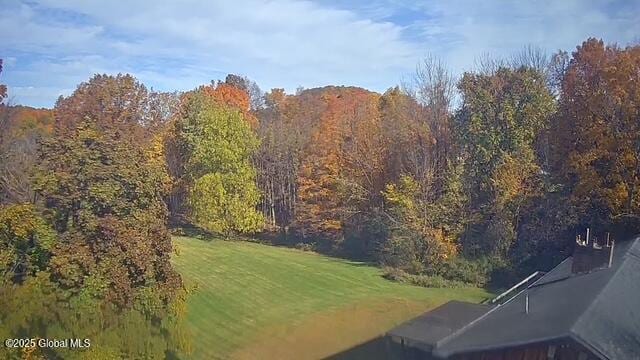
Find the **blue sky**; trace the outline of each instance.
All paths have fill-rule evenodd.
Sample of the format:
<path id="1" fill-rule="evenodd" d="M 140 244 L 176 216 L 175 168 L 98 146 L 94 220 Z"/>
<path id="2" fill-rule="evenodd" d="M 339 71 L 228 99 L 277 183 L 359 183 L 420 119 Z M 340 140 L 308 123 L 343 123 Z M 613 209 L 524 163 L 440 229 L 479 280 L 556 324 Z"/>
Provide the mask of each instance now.
<path id="1" fill-rule="evenodd" d="M 148 86 L 158 90 L 187 90 L 233 73 L 249 76 L 264 89 L 283 87 L 290 92 L 301 86 L 307 88 L 331 84 L 360 86 L 382 92 L 411 73 L 421 58 L 431 55 L 441 58 L 456 75 L 473 68 L 476 59 L 482 55 L 507 56 L 527 45 L 534 45 L 551 52 L 561 49 L 570 51 L 590 36 L 625 45 L 640 40 L 640 0 L 592 0 L 494 1 L 454 0 L 442 1 L 362 0 L 351 1 L 239 0 L 185 0 L 181 1 L 121 0 L 4 0 L 0 10 L 0 56 L 5 62 L 0 82 L 8 85 L 11 103 L 51 108 L 59 95 L 69 95 L 79 83 L 88 79 L 95 73 L 131 73 Z"/>

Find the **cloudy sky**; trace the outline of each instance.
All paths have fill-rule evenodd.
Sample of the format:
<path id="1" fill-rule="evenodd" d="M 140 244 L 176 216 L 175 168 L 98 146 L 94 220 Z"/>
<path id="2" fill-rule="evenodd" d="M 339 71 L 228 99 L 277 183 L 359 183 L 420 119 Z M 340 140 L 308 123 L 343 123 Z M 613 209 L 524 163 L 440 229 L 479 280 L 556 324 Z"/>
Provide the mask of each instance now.
<path id="1" fill-rule="evenodd" d="M 69 95 L 76 85 L 96 73 L 132 73 L 149 87 L 159 90 L 187 90 L 233 73 L 248 75 L 264 89 L 279 87 L 292 91 L 299 86 L 307 88 L 330 84 L 360 86 L 381 92 L 395 84 L 414 69 L 419 60 L 429 54 L 442 58 L 455 74 L 473 68 L 475 59 L 482 55 L 507 56 L 527 45 L 538 46 L 550 52 L 560 49 L 571 51 L 585 39 L 592 36 L 623 45 L 638 41 L 640 36 L 640 0 L 547 0 L 543 1 L 455 0 L 430 1 L 376 0 L 339 1 L 335 0 L 306 1 L 286 0 L 184 0 L 180 1 L 116 0 L 2 0 L 0 11 L 0 56 L 5 62 L 0 82 L 8 84 L 11 102 L 34 106 L 51 107 L 59 95 Z"/>

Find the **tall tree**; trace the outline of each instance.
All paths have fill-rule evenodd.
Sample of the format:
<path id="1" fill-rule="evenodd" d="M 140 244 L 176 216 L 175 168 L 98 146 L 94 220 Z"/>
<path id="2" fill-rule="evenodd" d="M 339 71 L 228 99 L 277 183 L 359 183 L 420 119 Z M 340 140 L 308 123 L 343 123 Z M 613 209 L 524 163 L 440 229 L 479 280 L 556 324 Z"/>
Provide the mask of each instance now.
<path id="1" fill-rule="evenodd" d="M 260 144 L 248 120 L 240 110 L 218 100 L 215 90 L 205 87 L 185 95 L 181 106 L 180 117 L 176 123 L 177 142 L 184 155 L 184 175 L 188 188 L 188 202 L 191 220 L 197 225 L 207 230 L 224 234 L 254 232 L 261 229 L 263 221 L 262 215 L 255 210 L 261 197 L 256 185 L 256 172 L 250 159 Z"/>
<path id="2" fill-rule="evenodd" d="M 121 140 L 115 132 L 101 132 L 93 121 L 85 120 L 77 125 L 76 129 L 61 136 L 56 136 L 45 142 L 41 150 L 42 168 L 38 183 L 38 190 L 42 197 L 49 218 L 60 238 L 51 267 L 54 278 L 65 288 L 78 290 L 84 287 L 89 276 L 103 283 L 103 297 L 116 305 L 126 307 L 131 306 L 144 288 L 154 288 L 169 301 L 181 285 L 179 276 L 172 268 L 168 258 L 172 250 L 171 241 L 165 224 L 166 210 L 162 200 L 162 186 L 155 181 L 159 177 L 152 173 L 153 167 L 146 166 L 148 160 L 143 150 Z"/>
<path id="3" fill-rule="evenodd" d="M 260 123 L 258 134 L 261 140 L 261 146 L 255 158 L 256 165 L 259 170 L 258 177 L 259 186 L 263 194 L 261 208 L 270 230 L 282 229 L 286 238 L 289 225 L 294 221 L 297 192 L 297 176 L 301 158 L 301 152 L 304 140 L 301 131 L 302 121 L 296 117 L 300 99 L 295 97 L 286 95 L 283 89 L 274 89 L 265 95 L 265 107 L 258 112 Z"/>
<path id="4" fill-rule="evenodd" d="M 429 154 L 432 142 L 429 126 L 422 118 L 422 109 L 416 101 L 396 87 L 385 92 L 379 102 L 383 141 L 382 146 L 385 150 L 385 182 L 393 182 L 399 179 L 402 174 L 409 174 L 419 181 L 429 181 L 433 166 L 432 159 Z"/>
<path id="5" fill-rule="evenodd" d="M 0 224 L 3 240 L 1 259 L 10 263 L 15 270 L 10 283 L 0 289 L 0 322 L 10 324 L 15 331 L 29 337 L 57 338 L 72 337 L 81 332 L 92 339 L 93 348 L 80 355 L 70 353 L 63 349 L 42 350 L 40 355 L 53 358 L 73 358 L 78 355 L 96 358 L 151 358 L 174 355 L 185 343 L 177 321 L 184 298 L 184 291 L 180 277 L 173 269 L 169 260 L 172 247 L 166 224 L 166 209 L 163 202 L 162 167 L 157 166 L 148 142 L 136 142 L 131 134 L 146 134 L 145 122 L 132 115 L 123 123 L 117 114 L 132 114 L 133 110 L 126 107 L 139 104 L 124 95 L 127 91 L 125 84 L 115 84 L 110 93 L 102 93 L 86 83 L 69 98 L 61 100 L 62 109 L 56 112 L 56 130 L 39 148 L 36 188 L 39 197 L 37 206 L 17 205 L 0 208 Z M 91 99 L 86 99 L 87 93 L 100 94 L 102 104 L 111 104 L 110 113 L 115 119 L 102 114 Z M 146 340 L 142 342 L 129 335 L 133 332 Z"/>
<path id="6" fill-rule="evenodd" d="M 504 258 L 516 238 L 522 203 L 540 189 L 540 167 L 534 146 L 541 133 L 548 125 L 549 118 L 554 110 L 554 100 L 547 87 L 544 75 L 533 69 L 522 67 L 517 69 L 500 68 L 492 74 L 479 74 L 465 73 L 459 84 L 462 95 L 462 104 L 455 117 L 457 137 L 465 166 L 464 179 L 469 200 L 471 223 L 463 238 L 463 246 L 466 253 L 474 255 L 497 255 Z"/>
<path id="7" fill-rule="evenodd" d="M 298 179 L 302 165 L 306 160 L 311 142 L 322 121 L 328 106 L 325 96 L 327 92 L 333 91 L 333 87 L 315 89 L 302 90 L 295 95 L 286 95 L 283 89 L 274 89 L 265 95 L 265 107 L 259 111 L 260 125 L 258 132 L 261 139 L 261 148 L 256 157 L 256 163 L 259 169 L 259 183 L 264 196 L 261 207 L 268 222 L 271 230 L 279 230 L 286 240 L 293 239 L 288 236 L 290 228 L 298 218 L 297 213 L 299 202 L 299 183 Z"/>
<path id="8" fill-rule="evenodd" d="M 419 115 L 428 126 L 433 140 L 432 153 L 433 162 L 440 174 L 449 166 L 453 151 L 453 144 L 451 124 L 451 113 L 455 87 L 454 79 L 444 63 L 435 57 L 426 57 L 417 67 L 414 76 L 407 89 L 414 98 L 422 107 Z"/>
<path id="9" fill-rule="evenodd" d="M 327 93 L 323 96 L 327 104 L 327 110 L 323 113 L 321 122 L 313 135 L 305 152 L 306 161 L 301 165 L 298 181 L 298 194 L 297 225 L 301 231 L 303 237 L 316 238 L 325 238 L 336 243 L 342 241 L 342 219 L 340 211 L 341 202 L 338 195 L 340 174 L 344 161 L 343 155 L 340 149 L 342 142 L 342 123 L 345 109 L 338 94 Z"/>
<path id="10" fill-rule="evenodd" d="M 562 80 L 559 116 L 554 125 L 555 170 L 563 183 L 567 184 L 570 202 L 574 210 L 573 214 L 574 224 L 580 226 L 594 226 L 604 230 L 613 230 L 613 226 L 628 232 L 634 232 L 640 229 L 640 198 L 639 194 L 640 176 L 640 126 L 638 120 L 640 112 L 640 92 L 637 86 L 640 72 L 640 46 L 633 46 L 622 49 L 614 45 L 605 46 L 602 40 L 588 39 L 574 52 Z"/>

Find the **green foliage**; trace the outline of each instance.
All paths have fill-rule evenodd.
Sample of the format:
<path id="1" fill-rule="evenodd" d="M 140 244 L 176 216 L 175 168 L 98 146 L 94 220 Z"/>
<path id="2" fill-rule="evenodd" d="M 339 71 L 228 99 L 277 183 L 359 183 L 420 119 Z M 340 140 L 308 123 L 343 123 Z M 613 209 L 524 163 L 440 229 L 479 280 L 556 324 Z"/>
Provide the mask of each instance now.
<path id="1" fill-rule="evenodd" d="M 0 283 L 10 280 L 20 281 L 38 272 L 47 268 L 52 249 L 56 242 L 56 235 L 50 227 L 41 217 L 33 205 L 12 205 L 0 208 L 0 267 L 1 273 Z"/>
<path id="2" fill-rule="evenodd" d="M 464 161 L 463 181 L 469 200 L 469 225 L 461 240 L 465 254 L 473 256 L 493 255 L 505 257 L 517 237 L 517 225 L 520 218 L 520 209 L 541 187 L 540 162 L 536 154 L 536 146 L 548 124 L 549 119 L 555 108 L 555 103 L 542 74 L 535 70 L 524 67 L 517 69 L 500 68 L 494 74 L 478 74 L 466 73 L 458 85 L 463 97 L 463 103 L 455 118 L 455 126 L 457 141 L 461 148 Z"/>
<path id="3" fill-rule="evenodd" d="M 457 251 L 454 240 L 443 228 L 443 224 L 437 222 L 438 210 L 442 208 L 442 204 L 438 203 L 434 204 L 423 200 L 424 189 L 411 176 L 402 176 L 397 184 L 388 184 L 383 194 L 390 216 L 390 236 L 382 246 L 381 257 L 382 263 L 416 274 L 431 270 L 438 267 L 445 261 L 455 255 Z"/>
<path id="4" fill-rule="evenodd" d="M 260 200 L 260 194 L 256 185 L 256 173 L 251 161 L 251 156 L 258 149 L 259 141 L 240 111 L 218 103 L 201 90 L 187 95 L 184 101 L 180 119 L 177 125 L 177 136 L 186 158 L 185 173 L 190 183 L 188 202 L 191 212 L 190 217 L 195 224 L 208 231 L 226 234 L 233 232 L 244 233 L 254 232 L 261 229 L 264 221 L 256 207 Z"/>
<path id="5" fill-rule="evenodd" d="M 209 231 L 225 234 L 232 230 L 241 233 L 249 233 L 261 228 L 264 220 L 260 213 L 254 210 L 255 206 L 250 206 L 257 204 L 260 198 L 257 188 L 249 185 L 256 179 L 251 169 L 243 169 L 244 173 L 239 172 L 233 173 L 213 173 L 207 174 L 197 179 L 191 192 L 190 202 L 192 211 L 192 218 L 196 224 Z"/>
<path id="6" fill-rule="evenodd" d="M 185 166 L 190 178 L 195 179 L 213 171 L 225 173 L 234 172 L 245 167 L 250 157 L 257 149 L 259 145 L 259 141 L 240 111 L 217 101 L 203 90 L 196 90 L 185 95 L 182 102 L 179 120 L 176 124 L 177 135 L 186 158 Z"/>
<path id="7" fill-rule="evenodd" d="M 401 269 L 393 267 L 385 267 L 383 270 L 383 277 L 387 279 L 403 283 L 430 288 L 459 288 L 473 286 L 462 281 L 447 279 L 439 275 L 417 275 L 408 273 Z"/>
<path id="8" fill-rule="evenodd" d="M 459 256 L 443 263 L 441 267 L 435 270 L 435 273 L 445 279 L 463 282 L 463 283 L 481 287 L 485 286 L 489 281 L 494 266 L 487 258 L 483 258 L 474 260 L 469 260 Z"/>
<path id="9" fill-rule="evenodd" d="M 169 309 L 157 307 L 152 317 L 147 310 L 151 308 L 142 298 L 135 301 L 141 305 L 124 311 L 107 304 L 84 292 L 77 296 L 63 289 L 50 280 L 51 275 L 45 271 L 40 271 L 34 276 L 29 277 L 22 285 L 11 288 L 4 287 L 0 289 L 0 333 L 4 338 L 25 338 L 58 339 L 71 338 L 90 339 L 92 345 L 87 349 L 48 349 L 35 351 L 48 358 L 83 359 L 161 358 L 165 358 L 167 354 L 188 350 L 190 346 L 186 343 L 187 337 L 182 319 L 185 313 L 171 309 L 176 306 L 184 306 L 184 298 L 178 298 Z M 21 352 L 1 347 L 0 354 L 3 358 L 16 359 L 22 358 Z"/>

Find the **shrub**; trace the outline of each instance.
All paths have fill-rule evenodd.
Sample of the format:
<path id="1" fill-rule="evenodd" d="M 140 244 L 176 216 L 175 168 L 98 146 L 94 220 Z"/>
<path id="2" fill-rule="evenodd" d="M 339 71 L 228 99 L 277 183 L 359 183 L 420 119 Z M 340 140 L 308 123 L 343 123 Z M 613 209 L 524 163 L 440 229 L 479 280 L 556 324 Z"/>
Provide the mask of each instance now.
<path id="1" fill-rule="evenodd" d="M 391 267 L 385 267 L 383 270 L 383 277 L 390 280 L 423 287 L 436 288 L 443 288 L 466 287 L 474 285 L 460 281 L 447 279 L 438 275 L 416 275 L 407 273 L 403 270 Z"/>
<path id="2" fill-rule="evenodd" d="M 476 260 L 469 260 L 462 257 L 457 257 L 444 263 L 434 271 L 435 275 L 441 276 L 446 279 L 463 282 L 477 286 L 485 286 L 489 281 L 491 272 L 493 268 L 492 264 L 488 259 L 484 258 Z"/>
<path id="3" fill-rule="evenodd" d="M 295 248 L 299 250 L 312 252 L 316 251 L 316 247 L 315 244 L 311 243 L 304 243 L 300 242 L 295 245 Z"/>

